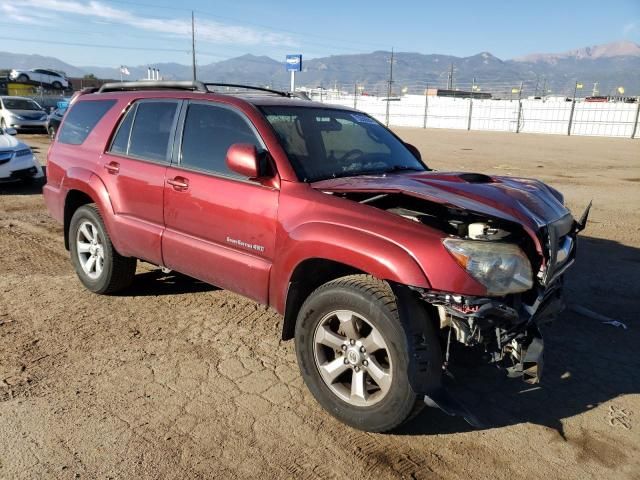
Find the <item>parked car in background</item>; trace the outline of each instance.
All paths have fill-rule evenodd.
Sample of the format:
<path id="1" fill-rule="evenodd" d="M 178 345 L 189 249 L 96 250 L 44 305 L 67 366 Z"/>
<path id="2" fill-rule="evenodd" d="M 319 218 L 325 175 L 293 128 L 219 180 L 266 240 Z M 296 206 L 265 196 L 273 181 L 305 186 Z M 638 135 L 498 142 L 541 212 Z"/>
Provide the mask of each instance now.
<path id="1" fill-rule="evenodd" d="M 59 102 L 59 107 L 52 111 L 47 120 L 46 128 L 49 136 L 51 140 L 53 140 L 58 130 L 63 117 L 66 111 L 68 106 L 68 102 Z"/>
<path id="2" fill-rule="evenodd" d="M 0 182 L 13 181 L 20 181 L 31 182 L 38 181 L 44 178 L 44 174 L 43 170 L 30 147 L 22 142 L 15 138 L 16 130 L 12 128 L 0 128 Z"/>
<path id="3" fill-rule="evenodd" d="M 0 96 L 0 128 L 31 129 L 47 129 L 47 113 L 39 104 L 31 99 L 25 97 L 5 96 Z"/>
<path id="4" fill-rule="evenodd" d="M 14 81 L 26 83 L 27 82 L 34 82 L 49 85 L 55 89 L 65 89 L 69 88 L 70 83 L 68 79 L 61 73 L 50 70 L 41 69 L 25 70 L 19 70 L 13 69 L 9 74 L 9 79 Z"/>

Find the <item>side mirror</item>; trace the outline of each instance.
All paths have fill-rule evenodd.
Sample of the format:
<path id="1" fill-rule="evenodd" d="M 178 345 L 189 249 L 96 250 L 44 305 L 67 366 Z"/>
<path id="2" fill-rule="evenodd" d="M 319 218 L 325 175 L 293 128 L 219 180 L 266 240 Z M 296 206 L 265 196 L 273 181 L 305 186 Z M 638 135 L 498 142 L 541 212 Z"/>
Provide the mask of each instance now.
<path id="1" fill-rule="evenodd" d="M 422 160 L 421 154 L 419 150 L 413 145 L 405 142 L 405 145 L 408 150 L 419 160 Z"/>
<path id="2" fill-rule="evenodd" d="M 17 130 L 14 128 L 5 128 L 4 133 L 5 131 L 5 134 L 13 136 L 17 135 Z"/>
<path id="3" fill-rule="evenodd" d="M 226 164 L 230 170 L 245 177 L 252 178 L 261 177 L 260 164 L 260 160 L 257 149 L 254 145 L 237 143 L 230 146 L 227 152 L 226 159 Z"/>

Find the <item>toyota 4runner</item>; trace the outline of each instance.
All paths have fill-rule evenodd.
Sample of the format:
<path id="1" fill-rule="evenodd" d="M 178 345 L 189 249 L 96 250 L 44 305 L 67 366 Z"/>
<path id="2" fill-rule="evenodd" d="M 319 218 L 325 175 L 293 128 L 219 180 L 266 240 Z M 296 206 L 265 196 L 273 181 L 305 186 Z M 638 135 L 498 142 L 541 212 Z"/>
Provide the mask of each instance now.
<path id="1" fill-rule="evenodd" d="M 92 292 L 109 295 L 132 284 L 138 259 L 182 273 L 269 305 L 284 316 L 282 338 L 294 339 L 300 371 L 311 393 L 326 410 L 347 424 L 367 431 L 386 431 L 402 424 L 426 404 L 475 422 L 474 418 L 441 384 L 452 343 L 484 349 L 490 361 L 534 384 L 541 376 L 543 343 L 539 328 L 562 310 L 562 275 L 574 261 L 577 232 L 584 228 L 589 208 L 577 222 L 564 205 L 561 193 L 536 180 L 430 170 L 417 151 L 373 118 L 356 110 L 311 102 L 294 94 L 232 85 L 221 94 L 214 90 L 225 85 L 194 82 L 134 82 L 109 84 L 75 97 L 48 154 L 48 180 L 43 192 L 50 213 L 64 225 L 64 239 L 80 281 Z"/>

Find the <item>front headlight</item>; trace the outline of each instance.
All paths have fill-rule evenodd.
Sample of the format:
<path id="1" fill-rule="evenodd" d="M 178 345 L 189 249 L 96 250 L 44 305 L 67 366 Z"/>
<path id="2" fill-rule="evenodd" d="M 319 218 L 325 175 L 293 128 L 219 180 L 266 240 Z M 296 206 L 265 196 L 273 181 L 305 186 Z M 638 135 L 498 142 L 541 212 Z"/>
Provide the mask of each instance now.
<path id="1" fill-rule="evenodd" d="M 488 295 L 500 296 L 512 293 L 524 292 L 533 286 L 533 278 L 531 266 L 529 260 L 516 244 L 480 241 L 474 241 L 448 238 L 443 241 L 444 245 L 460 266 L 464 268 L 471 276 L 487 288 Z"/>
<path id="2" fill-rule="evenodd" d="M 32 155 L 32 153 L 31 149 L 23 149 L 15 152 L 15 156 L 18 157 L 20 157 Z"/>

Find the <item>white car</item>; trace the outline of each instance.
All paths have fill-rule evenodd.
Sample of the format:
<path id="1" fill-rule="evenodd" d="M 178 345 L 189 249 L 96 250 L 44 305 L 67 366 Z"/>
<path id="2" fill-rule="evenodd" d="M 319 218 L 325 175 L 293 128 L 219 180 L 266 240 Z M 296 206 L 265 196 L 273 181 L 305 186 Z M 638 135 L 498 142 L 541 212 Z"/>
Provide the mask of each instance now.
<path id="1" fill-rule="evenodd" d="M 31 129 L 46 129 L 48 116 L 45 110 L 36 102 L 30 98 L 11 96 L 0 96 L 0 128 Z"/>
<path id="2" fill-rule="evenodd" d="M 49 85 L 55 89 L 69 89 L 69 81 L 63 74 L 50 70 L 41 69 L 25 70 L 20 70 L 12 69 L 9 74 L 9 79 L 15 81 L 23 83 L 30 82 L 40 83 L 45 85 Z"/>
<path id="3" fill-rule="evenodd" d="M 11 128 L 0 129 L 0 182 L 13 181 L 23 181 L 28 182 L 39 181 L 44 178 L 44 172 L 29 146 L 15 138 L 16 130 Z"/>

